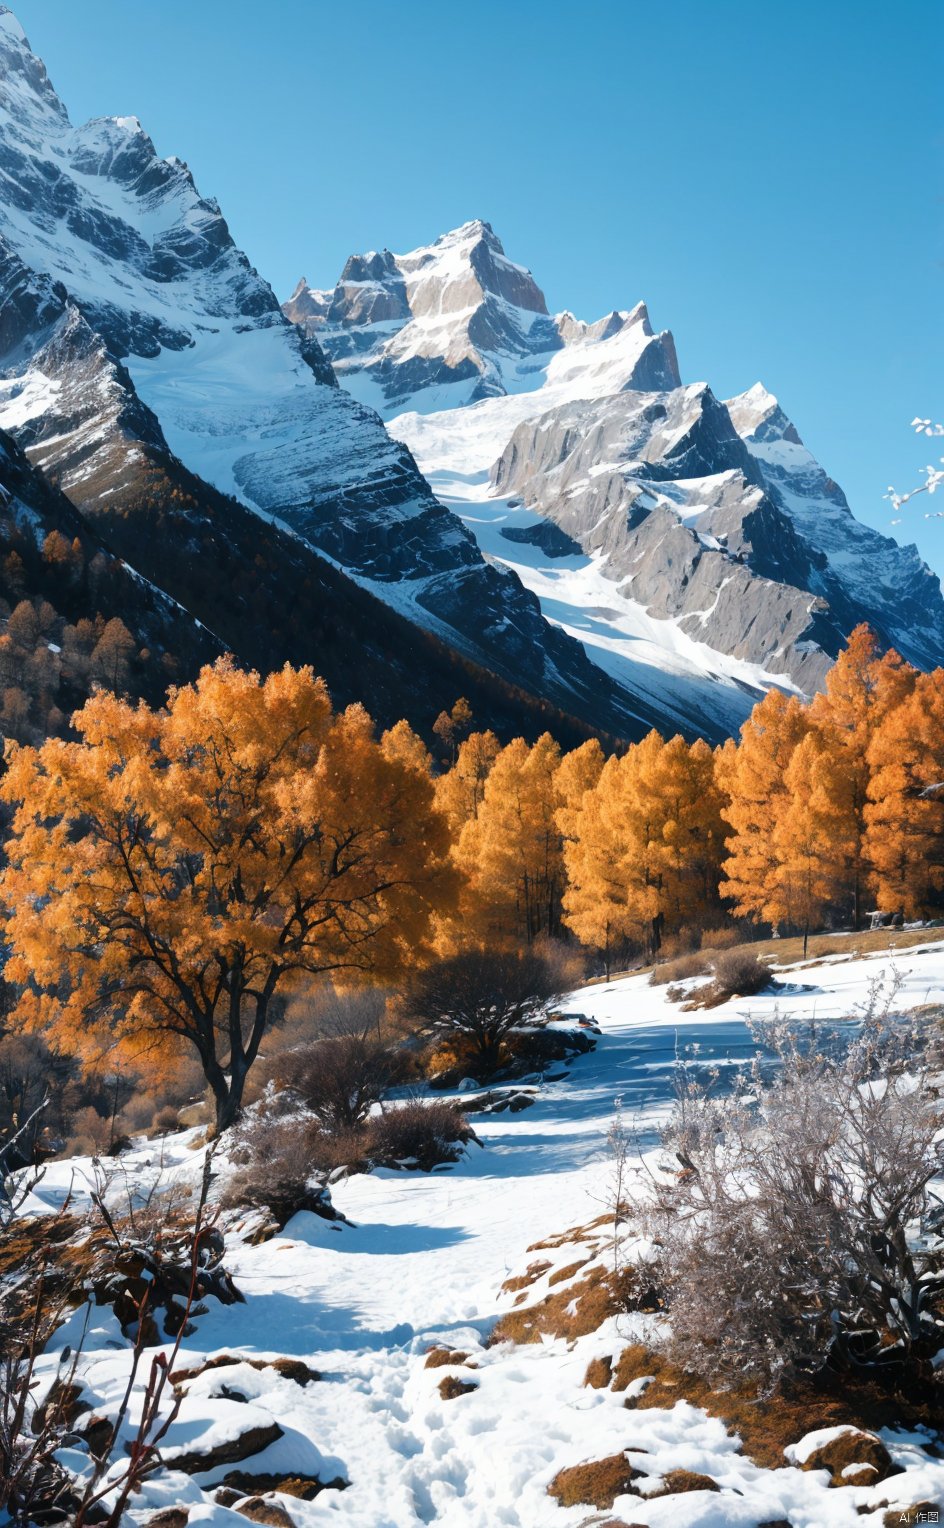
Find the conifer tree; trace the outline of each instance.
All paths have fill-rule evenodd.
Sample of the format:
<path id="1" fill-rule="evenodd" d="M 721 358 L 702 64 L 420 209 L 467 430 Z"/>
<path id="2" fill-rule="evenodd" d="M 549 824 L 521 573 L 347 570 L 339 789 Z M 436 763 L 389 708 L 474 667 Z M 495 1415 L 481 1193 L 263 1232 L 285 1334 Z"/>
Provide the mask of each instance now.
<path id="1" fill-rule="evenodd" d="M 866 625 L 856 627 L 827 677 L 824 691 L 814 698 L 809 717 L 821 736 L 823 747 L 814 767 L 815 781 L 814 799 L 819 819 L 822 857 L 830 859 L 836 903 L 851 917 L 853 928 L 860 926 L 869 874 L 866 846 L 866 813 L 870 775 L 869 748 L 885 716 L 905 699 L 913 687 L 917 673 L 892 650 L 880 655 L 875 637 Z"/>
<path id="2" fill-rule="evenodd" d="M 944 911 L 944 670 L 918 675 L 911 692 L 900 706 L 888 713 L 874 735 L 869 752 L 869 801 L 866 808 L 867 852 L 873 868 L 879 906 L 887 911 L 902 911 L 909 916 L 935 916 Z"/>
<path id="3" fill-rule="evenodd" d="M 436 783 L 436 807 L 447 816 L 453 835 L 457 840 L 465 823 L 476 818 L 484 797 L 485 785 L 501 746 L 494 732 L 489 730 L 484 732 L 474 732 L 460 745 L 454 766 L 439 777 Z"/>
<path id="4" fill-rule="evenodd" d="M 557 821 L 563 839 L 573 838 L 577 835 L 579 818 L 586 794 L 597 784 L 604 766 L 604 757 L 602 747 L 597 739 L 593 738 L 563 756 L 555 778 L 555 787 L 558 798 Z"/>
<path id="5" fill-rule="evenodd" d="M 802 931 L 804 958 L 807 952 L 809 933 L 824 922 L 830 907 L 836 903 L 841 861 L 837 861 L 830 836 L 823 794 L 829 783 L 831 763 L 822 735 L 814 729 L 801 739 L 793 753 L 785 777 L 786 795 L 776 821 L 772 837 L 777 867 L 769 882 L 763 916 L 774 924 L 784 923 Z"/>
<path id="6" fill-rule="evenodd" d="M 770 690 L 741 727 L 740 745 L 723 750 L 715 769 L 728 798 L 722 812 L 732 831 L 726 839 L 728 854 L 722 865 L 721 895 L 733 903 L 735 915 L 777 923 L 774 909 L 780 906 L 777 882 L 779 859 L 774 836 L 779 817 L 789 804 L 786 775 L 794 750 L 811 727 L 808 711 L 796 697 L 787 697 L 778 690 Z"/>
<path id="7" fill-rule="evenodd" d="M 556 820 L 557 798 L 554 781 L 560 761 L 560 748 L 547 732 L 531 747 L 520 737 L 499 752 L 488 776 L 478 814 L 464 825 L 456 850 L 456 860 L 468 880 L 467 917 L 483 936 L 492 933 L 513 935 L 528 944 L 541 934 L 556 934 L 559 928 L 563 870 L 560 836 Z"/>

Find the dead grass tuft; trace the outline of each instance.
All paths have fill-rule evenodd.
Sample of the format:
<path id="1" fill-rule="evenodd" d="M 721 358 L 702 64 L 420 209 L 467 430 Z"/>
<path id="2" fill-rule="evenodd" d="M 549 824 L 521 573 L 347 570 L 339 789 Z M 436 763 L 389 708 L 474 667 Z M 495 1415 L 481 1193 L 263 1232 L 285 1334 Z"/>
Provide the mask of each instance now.
<path id="1" fill-rule="evenodd" d="M 655 1495 L 662 1495 L 678 1494 L 699 1491 L 719 1492 L 721 1488 L 713 1478 L 707 1475 L 683 1469 L 675 1469 L 664 1475 L 665 1489 Z"/>
<path id="2" fill-rule="evenodd" d="M 681 1369 L 643 1345 L 632 1345 L 623 1350 L 615 1366 L 612 1390 L 625 1391 L 633 1381 L 647 1379 L 651 1381 L 640 1394 L 627 1399 L 625 1404 L 632 1409 L 672 1408 L 681 1398 L 724 1422 L 731 1434 L 739 1435 L 745 1453 L 764 1468 L 783 1468 L 785 1448 L 815 1429 L 847 1424 L 876 1430 L 885 1427 L 923 1425 L 937 1430 L 942 1412 L 939 1385 L 930 1386 L 920 1398 L 901 1397 L 881 1391 L 876 1385 L 837 1378 L 835 1393 L 811 1384 L 759 1400 L 754 1390 L 713 1390 L 707 1382 Z"/>
<path id="3" fill-rule="evenodd" d="M 600 1509 L 611 1508 L 616 1498 L 631 1491 L 633 1482 L 643 1473 L 630 1465 L 624 1452 L 591 1462 L 563 1468 L 556 1475 L 548 1488 L 548 1494 L 555 1498 L 561 1507 L 592 1506 Z"/>
<path id="4" fill-rule="evenodd" d="M 471 1356 L 466 1352 L 450 1350 L 444 1347 L 432 1347 L 427 1351 L 424 1367 L 428 1369 L 452 1365 L 464 1365 Z"/>
<path id="5" fill-rule="evenodd" d="M 599 1389 L 607 1388 L 610 1384 L 612 1379 L 612 1358 L 608 1356 L 600 1356 L 591 1360 L 587 1368 L 583 1382 L 584 1387 Z"/>
<path id="6" fill-rule="evenodd" d="M 449 1400 L 456 1399 L 477 1389 L 478 1385 L 476 1381 L 464 1381 L 455 1376 L 449 1375 L 440 1380 L 438 1387 L 439 1393 L 443 1400 Z"/>
<path id="7" fill-rule="evenodd" d="M 536 1343 L 545 1335 L 572 1340 L 596 1331 L 609 1317 L 633 1310 L 656 1309 L 652 1290 L 639 1290 L 636 1271 L 628 1267 L 616 1274 L 599 1264 L 578 1282 L 548 1294 L 539 1304 L 508 1312 L 499 1318 L 489 1339 L 490 1346 L 507 1340 L 520 1344 Z"/>

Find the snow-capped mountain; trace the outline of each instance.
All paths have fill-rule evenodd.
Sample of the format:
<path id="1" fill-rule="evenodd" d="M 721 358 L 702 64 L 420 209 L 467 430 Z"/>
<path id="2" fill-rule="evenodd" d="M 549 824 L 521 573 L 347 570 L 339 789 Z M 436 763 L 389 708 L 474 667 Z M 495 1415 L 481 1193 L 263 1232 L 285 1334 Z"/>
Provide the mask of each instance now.
<path id="1" fill-rule="evenodd" d="M 543 621 L 537 601 L 510 571 L 486 562 L 465 523 L 435 497 L 404 444 L 389 435 L 377 414 L 339 387 L 319 343 L 284 316 L 270 287 L 235 245 L 217 203 L 199 194 L 185 162 L 160 158 L 136 117 L 105 118 L 74 127 L 14 16 L 4 7 L 0 14 L 0 426 L 15 434 L 38 466 L 109 533 L 119 551 L 151 577 L 159 565 L 180 598 L 185 570 L 212 519 L 217 547 L 230 530 L 240 538 L 239 557 L 254 563 L 285 554 L 285 530 L 329 558 L 419 625 L 516 685 L 616 733 L 635 727 L 626 698 L 558 628 Z M 507 293 L 530 300 L 507 275 Z M 189 599 L 206 581 L 185 580 Z M 233 505 L 254 513 L 255 531 Z"/>
<path id="2" fill-rule="evenodd" d="M 770 683 L 808 693 L 819 685 L 848 630 L 864 619 L 913 661 L 927 667 L 944 659 L 944 601 L 939 583 L 912 547 L 903 547 L 856 521 L 840 489 L 811 456 L 774 398 L 759 385 L 723 404 L 704 383 L 683 385 L 671 333 L 654 333 L 644 304 L 586 324 L 567 312 L 550 319 L 530 271 L 510 263 L 489 224 L 471 223 L 410 254 L 352 257 L 334 293 L 300 286 L 284 310 L 322 343 L 342 387 L 382 411 L 392 434 L 407 443 L 437 494 L 463 517 L 487 557 L 514 570 L 539 597 L 546 615 L 581 640 L 597 663 L 683 726 L 696 716 L 707 731 L 733 729 Z M 516 315 L 504 331 L 488 325 L 489 345 L 469 343 L 499 304 Z M 501 284 L 510 268 L 517 284 Z"/>

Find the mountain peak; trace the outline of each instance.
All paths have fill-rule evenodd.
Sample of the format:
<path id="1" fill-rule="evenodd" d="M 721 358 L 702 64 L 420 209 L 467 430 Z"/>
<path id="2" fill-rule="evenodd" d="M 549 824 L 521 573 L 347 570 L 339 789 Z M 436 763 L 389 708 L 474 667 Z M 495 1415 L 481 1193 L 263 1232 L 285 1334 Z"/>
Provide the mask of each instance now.
<path id="1" fill-rule="evenodd" d="M 759 442 L 781 440 L 786 441 L 793 445 L 802 446 L 802 441 L 795 427 L 781 407 L 778 400 L 759 380 L 743 393 L 727 400 L 725 405 L 737 431 L 743 438 Z"/>
<path id="2" fill-rule="evenodd" d="M 29 43 L 22 25 L 10 8 L 4 5 L 0 5 L 0 31 L 4 36 L 9 37 L 25 46 L 29 51 Z"/>
<path id="3" fill-rule="evenodd" d="M 64 122 L 68 121 L 67 113 L 50 82 L 43 62 L 33 53 L 24 29 L 15 14 L 6 6 L 0 6 L 0 108 L 11 110 L 24 119 L 35 118 L 44 114 L 51 113 Z"/>

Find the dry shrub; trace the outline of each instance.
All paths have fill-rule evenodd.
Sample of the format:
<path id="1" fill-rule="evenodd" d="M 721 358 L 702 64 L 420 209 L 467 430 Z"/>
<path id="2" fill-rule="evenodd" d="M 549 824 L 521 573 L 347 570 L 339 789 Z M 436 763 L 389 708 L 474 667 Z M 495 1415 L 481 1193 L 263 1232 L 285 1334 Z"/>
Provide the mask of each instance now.
<path id="1" fill-rule="evenodd" d="M 692 951 L 669 960 L 665 960 L 654 967 L 650 975 L 649 984 L 653 986 L 665 985 L 683 981 L 690 978 L 707 974 L 709 967 L 708 957 L 700 951 Z"/>
<path id="2" fill-rule="evenodd" d="M 691 991 L 676 987 L 667 994 L 672 1001 L 684 1001 L 686 1009 L 694 1010 L 719 1006 L 733 998 L 753 995 L 775 984 L 768 964 L 748 948 L 741 946 L 710 955 L 706 951 L 701 957 L 706 963 L 705 969 L 712 971 L 712 980 Z"/>
<path id="3" fill-rule="evenodd" d="M 279 1057 L 275 1070 L 275 1079 L 279 1086 L 290 1089 L 328 1131 L 348 1130 L 361 1124 L 386 1094 L 394 1075 L 394 1061 L 391 1051 L 373 1034 L 349 1033 L 332 1035 L 289 1051 Z"/>
<path id="4" fill-rule="evenodd" d="M 254 1208 L 266 1210 L 281 1228 L 300 1210 L 320 1210 L 324 1202 L 323 1184 L 316 1177 L 312 1147 L 320 1132 L 310 1115 L 290 1114 L 280 1117 L 260 1112 L 245 1115 L 235 1131 L 230 1154 L 236 1166 L 225 1187 L 221 1202 L 228 1208 Z"/>
<path id="5" fill-rule="evenodd" d="M 393 1165 L 409 1160 L 427 1171 L 438 1164 L 455 1162 L 474 1135 L 459 1106 L 446 1101 L 413 1099 L 386 1109 L 370 1118 L 366 1130 L 366 1152 L 375 1165 Z"/>
<path id="6" fill-rule="evenodd" d="M 574 980 L 573 962 L 561 948 L 549 944 L 522 949 L 497 947 L 469 947 L 416 972 L 408 997 L 409 1011 L 417 1021 L 430 1027 L 438 1037 L 452 1042 L 457 1035 L 471 1050 L 471 1076 L 491 1076 L 502 1061 L 502 1044 L 509 1033 L 541 1018 Z"/>
<path id="7" fill-rule="evenodd" d="M 910 1025 L 902 1033 L 879 1005 L 880 989 L 873 990 L 872 1007 L 853 1041 L 799 1033 L 773 1020 L 754 1033 L 775 1054 L 773 1073 L 758 1060 L 725 1097 L 694 1081 L 681 1089 L 663 1142 L 687 1170 L 672 1182 L 655 1181 L 647 1228 L 654 1246 L 652 1272 L 670 1310 L 668 1353 L 682 1366 L 718 1383 L 751 1383 L 769 1392 L 785 1379 L 831 1371 L 885 1375 L 888 1382 L 935 1385 L 932 1363 L 944 1314 L 944 1246 L 929 1185 L 944 1165 L 941 1104 L 927 1080 L 901 1071 L 910 1052 Z"/>
<path id="8" fill-rule="evenodd" d="M 769 965 L 749 949 L 741 947 L 722 951 L 712 959 L 713 983 L 719 993 L 723 993 L 727 997 L 752 995 L 763 990 L 772 981 Z"/>
<path id="9" fill-rule="evenodd" d="M 741 945 L 744 940 L 743 933 L 737 929 L 725 926 L 713 929 L 706 929 L 702 931 L 701 940 L 701 950 L 706 951 L 717 951 L 730 949 Z"/>

